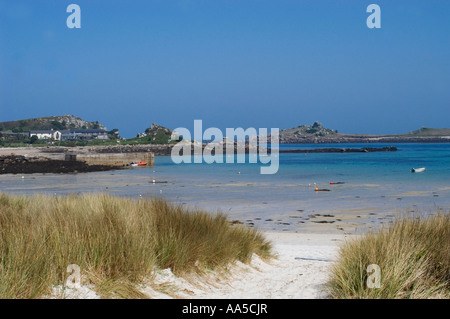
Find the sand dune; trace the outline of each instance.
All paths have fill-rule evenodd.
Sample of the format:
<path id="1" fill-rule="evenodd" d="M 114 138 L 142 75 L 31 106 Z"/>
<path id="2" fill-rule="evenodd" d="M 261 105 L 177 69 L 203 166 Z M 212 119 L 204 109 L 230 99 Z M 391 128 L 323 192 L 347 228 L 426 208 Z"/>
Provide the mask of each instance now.
<path id="1" fill-rule="evenodd" d="M 151 298 L 160 299 L 179 298 L 190 299 L 307 299 L 328 298 L 325 285 L 327 281 L 330 266 L 337 256 L 339 244 L 345 240 L 345 235 L 333 234 L 317 234 L 274 232 L 266 232 L 267 238 L 272 241 L 277 258 L 269 261 L 263 261 L 257 256 L 253 256 L 251 264 L 236 263 L 221 273 L 213 272 L 203 277 L 193 276 L 183 278 L 175 276 L 170 269 L 163 269 L 155 272 L 154 277 L 151 282 L 142 284 L 140 290 Z M 60 287 L 55 288 L 54 298 L 100 298 L 91 287 L 83 286 L 79 289 L 66 289 L 62 292 Z"/>

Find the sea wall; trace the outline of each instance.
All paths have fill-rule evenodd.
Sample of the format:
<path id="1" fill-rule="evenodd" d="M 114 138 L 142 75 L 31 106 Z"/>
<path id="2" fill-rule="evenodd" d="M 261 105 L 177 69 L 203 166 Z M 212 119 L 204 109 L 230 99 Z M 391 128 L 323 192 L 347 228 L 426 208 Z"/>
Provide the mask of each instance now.
<path id="1" fill-rule="evenodd" d="M 114 166 L 118 167 L 129 166 L 133 162 L 146 162 L 148 166 L 154 166 L 154 154 L 150 152 L 135 152 L 133 153 L 107 153 L 85 154 L 76 154 L 76 160 L 84 162 L 89 165 L 103 165 Z"/>

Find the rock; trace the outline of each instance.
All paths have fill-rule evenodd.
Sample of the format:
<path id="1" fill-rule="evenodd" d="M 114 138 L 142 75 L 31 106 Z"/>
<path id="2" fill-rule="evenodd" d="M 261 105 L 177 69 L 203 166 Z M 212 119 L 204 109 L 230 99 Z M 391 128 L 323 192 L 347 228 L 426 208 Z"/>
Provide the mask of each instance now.
<path id="1" fill-rule="evenodd" d="M 0 166 L 1 174 L 21 174 L 44 173 L 70 173 L 83 172 L 106 171 L 119 169 L 118 167 L 105 165 L 89 165 L 83 162 L 77 161 L 71 161 L 57 160 L 42 158 L 26 158 L 23 156 L 6 156 L 0 157 Z"/>

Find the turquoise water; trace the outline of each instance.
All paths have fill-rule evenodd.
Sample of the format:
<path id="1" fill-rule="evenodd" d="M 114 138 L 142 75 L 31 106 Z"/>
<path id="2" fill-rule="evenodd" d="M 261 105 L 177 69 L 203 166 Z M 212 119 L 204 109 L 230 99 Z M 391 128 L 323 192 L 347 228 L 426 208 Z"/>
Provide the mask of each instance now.
<path id="1" fill-rule="evenodd" d="M 397 152 L 279 154 L 280 164 L 278 173 L 273 175 L 260 175 L 260 163 L 222 164 L 174 164 L 168 156 L 156 157 L 154 167 L 138 168 L 108 172 L 77 174 L 35 174 L 23 176 L 13 175 L 0 175 L 0 190 L 4 192 L 28 194 L 35 193 L 60 194 L 86 192 L 102 192 L 131 197 L 163 197 L 177 204 L 203 208 L 213 212 L 220 211 L 227 213 L 231 219 L 236 219 L 264 230 L 302 231 L 317 227 L 352 231 L 376 226 L 390 221 L 392 216 L 398 213 L 418 212 L 422 214 L 434 213 L 438 210 L 448 211 L 450 207 L 450 144 L 339 144 L 301 145 L 280 145 L 281 149 L 298 149 L 334 147 L 349 148 L 397 146 Z M 426 167 L 426 173 L 410 173 L 412 168 Z M 315 187 L 330 190 L 316 192 Z M 330 182 L 343 182 L 339 185 L 331 185 Z M 333 215 L 333 220 L 328 217 L 322 215 Z M 310 217 L 318 214 L 322 216 Z"/>

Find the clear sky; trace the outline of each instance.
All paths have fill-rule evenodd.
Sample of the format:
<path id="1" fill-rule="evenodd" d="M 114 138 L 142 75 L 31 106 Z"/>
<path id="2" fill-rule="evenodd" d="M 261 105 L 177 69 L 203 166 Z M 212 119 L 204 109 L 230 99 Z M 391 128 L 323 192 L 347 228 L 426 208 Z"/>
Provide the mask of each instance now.
<path id="1" fill-rule="evenodd" d="M 0 121 L 55 115 L 72 114 L 90 121 L 98 120 L 110 129 L 119 128 L 121 136 L 132 137 L 154 123 L 171 128 L 180 127 L 192 128 L 194 119 L 202 119 L 204 127 L 247 127 L 290 128 L 319 121 L 327 127 L 346 133 L 402 133 L 423 127 L 450 127 L 450 0 L 333 1 L 319 0 L 135 0 L 129 1 L 105 0 L 0 0 Z M 81 7 L 81 29 L 68 29 L 66 7 L 73 2 Z M 368 29 L 366 7 L 373 2 L 381 7 L 381 29 Z"/>

